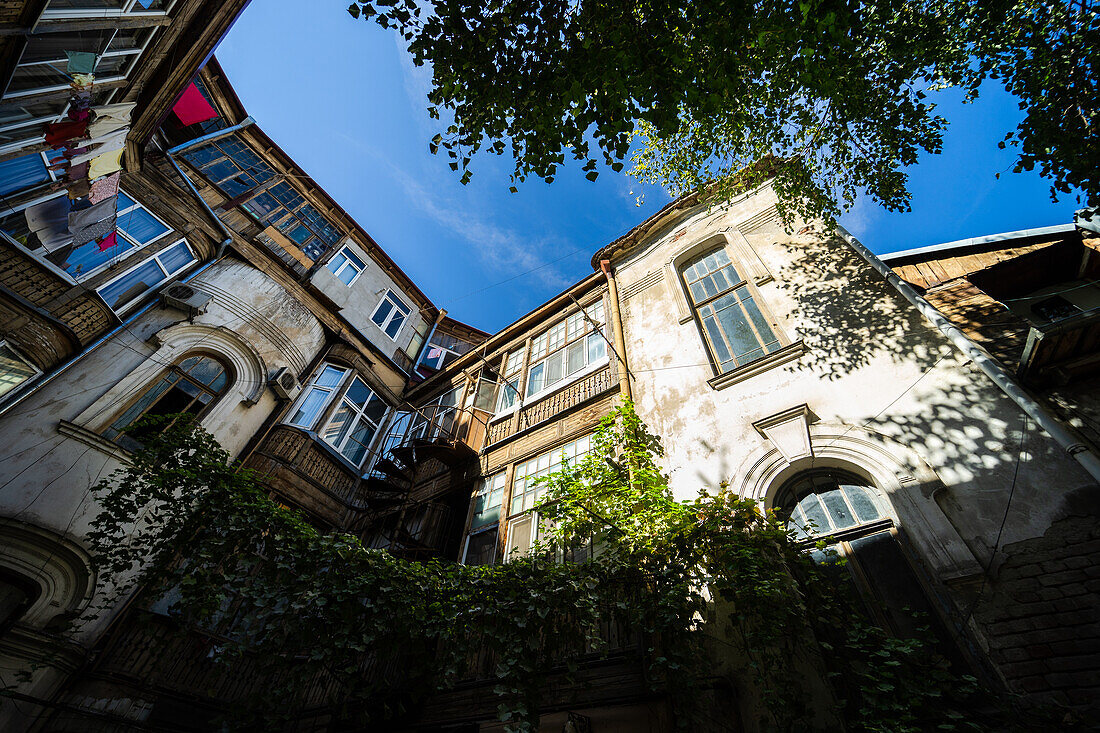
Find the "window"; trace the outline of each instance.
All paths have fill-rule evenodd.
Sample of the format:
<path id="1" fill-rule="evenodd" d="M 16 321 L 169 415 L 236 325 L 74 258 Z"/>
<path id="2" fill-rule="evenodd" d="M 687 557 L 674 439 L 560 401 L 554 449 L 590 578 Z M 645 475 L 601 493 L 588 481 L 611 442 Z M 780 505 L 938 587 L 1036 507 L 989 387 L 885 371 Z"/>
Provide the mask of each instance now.
<path id="1" fill-rule="evenodd" d="M 690 261 L 681 268 L 681 275 L 689 293 L 697 317 L 702 327 L 712 357 L 720 373 L 725 373 L 779 349 L 781 345 L 777 335 L 760 309 L 751 286 L 732 264 L 724 248 L 720 247 Z"/>
<path id="2" fill-rule="evenodd" d="M 497 399 L 496 410 L 498 414 L 511 409 L 516 403 L 519 397 L 520 383 L 520 378 L 523 365 L 524 350 L 522 347 L 508 354 L 504 362 L 504 368 L 501 375 L 503 379 Z"/>
<path id="3" fill-rule="evenodd" d="M 6 631 L 17 622 L 34 603 L 41 594 L 41 587 L 29 578 L 3 568 L 0 572 L 0 634 Z"/>
<path id="4" fill-rule="evenodd" d="M 526 391 L 527 397 L 551 388 L 590 366 L 603 362 L 608 357 L 603 332 L 604 315 L 602 299 L 551 327 L 533 340 L 531 358 L 532 365 L 528 373 Z M 592 323 L 600 325 L 598 330 Z"/>
<path id="5" fill-rule="evenodd" d="M 142 417 L 184 414 L 191 415 L 198 419 L 226 392 L 231 380 L 230 372 L 220 360 L 206 355 L 192 355 L 171 366 L 163 376 L 151 386 L 116 419 L 104 433 L 105 437 L 115 440 L 124 447 L 133 450 L 141 447 L 142 440 L 155 434 L 152 427 L 136 431 L 125 431 Z M 159 426 L 154 430 L 165 431 L 174 421 Z"/>
<path id="6" fill-rule="evenodd" d="M 591 449 L 591 436 L 585 436 L 515 466 L 510 514 L 516 514 L 531 509 L 535 504 L 545 489 L 543 484 L 536 485 L 535 480 L 561 470 L 563 461 L 567 461 L 574 467 Z"/>
<path id="7" fill-rule="evenodd" d="M 351 251 L 349 247 L 344 246 L 333 258 L 329 263 L 328 268 L 332 273 L 346 285 L 349 286 L 355 281 L 365 268 L 364 262 Z"/>
<path id="8" fill-rule="evenodd" d="M 396 340 L 402 326 L 410 311 L 408 307 L 394 295 L 392 291 L 387 291 L 371 318 L 374 323 L 380 328 L 392 339 Z"/>
<path id="9" fill-rule="evenodd" d="M 300 398 L 287 423 L 309 430 L 313 430 L 350 462 L 357 466 L 362 466 L 388 406 L 349 368 L 326 364 L 315 376 Z"/>
<path id="10" fill-rule="evenodd" d="M 452 432 L 456 419 L 459 400 L 463 391 L 463 387 L 456 387 L 444 393 L 414 413 L 410 435 L 415 438 L 428 439 L 442 438 L 447 439 L 452 438 Z"/>
<path id="11" fill-rule="evenodd" d="M 29 360 L 24 357 L 13 347 L 5 341 L 0 341 L 0 398 L 17 389 L 31 379 L 41 373 Z"/>
<path id="12" fill-rule="evenodd" d="M 146 260 L 98 289 L 97 292 L 117 314 L 134 302 L 142 295 L 181 271 L 197 259 L 186 242 L 182 240 Z"/>
<path id="13" fill-rule="evenodd" d="M 500 517 L 500 513 L 505 486 L 505 473 L 503 471 L 483 480 L 473 498 L 473 515 L 470 528 L 475 529 L 491 524 L 498 524 Z"/>
<path id="14" fill-rule="evenodd" d="M 104 249 L 95 241 L 75 243 L 69 233 L 67 217 L 71 202 L 63 195 L 33 204 L 25 209 L 0 218 L 0 230 L 31 251 L 42 250 L 42 256 L 78 281 L 84 281 L 109 264 L 117 262 L 124 256 L 159 239 L 172 230 L 166 224 L 120 190 L 118 197 L 117 234 L 114 245 Z"/>
<path id="15" fill-rule="evenodd" d="M 785 490 L 796 496 L 803 496 L 792 508 L 789 521 L 800 539 L 831 534 L 874 522 L 882 518 L 872 491 L 863 481 L 848 474 L 830 472 L 807 475 L 788 485 Z"/>
<path id="16" fill-rule="evenodd" d="M 275 227 L 298 246 L 308 258 L 314 261 L 340 241 L 343 235 L 323 215 L 286 181 L 277 181 L 275 171 L 235 134 L 183 153 L 184 159 L 197 168 L 203 176 L 231 198 L 236 198 L 264 185 L 270 186 L 242 204 L 242 208 L 264 225 Z"/>

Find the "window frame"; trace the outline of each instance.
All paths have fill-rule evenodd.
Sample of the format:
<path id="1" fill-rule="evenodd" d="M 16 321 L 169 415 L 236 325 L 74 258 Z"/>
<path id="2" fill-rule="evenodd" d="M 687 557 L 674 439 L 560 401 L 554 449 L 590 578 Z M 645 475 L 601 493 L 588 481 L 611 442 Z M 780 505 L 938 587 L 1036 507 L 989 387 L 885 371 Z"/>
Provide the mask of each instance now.
<path id="1" fill-rule="evenodd" d="M 184 237 L 176 241 L 137 262 L 114 277 L 95 288 L 96 295 L 117 315 L 121 316 L 131 310 L 150 292 L 154 291 L 198 261 L 198 256 Z M 109 303 L 101 292 L 118 282 L 136 270 L 148 264 L 150 261 L 154 262 L 166 276 L 161 280 L 149 286 L 146 291 L 122 304 L 117 309 Z M 167 268 L 159 258 L 170 250 L 175 249 L 181 242 L 185 247 L 187 252 L 191 255 L 191 259 L 174 271 L 169 272 Z"/>
<path id="2" fill-rule="evenodd" d="M 675 259 L 674 265 L 676 277 L 685 298 L 690 319 L 695 322 L 716 379 L 728 378 L 750 368 L 791 345 L 782 328 L 762 298 L 749 268 L 737 258 L 731 255 L 726 240 L 710 240 L 688 250 Z M 730 295 L 736 299 L 736 305 L 730 305 L 739 309 L 755 339 L 761 354 L 741 363 L 730 347 L 732 343 L 715 314 L 710 315 L 725 340 L 721 347 L 730 353 L 731 368 L 723 370 L 711 333 L 704 323 L 703 309 Z M 689 267 L 694 268 L 709 256 L 721 250 L 728 261 L 714 271 L 709 271 L 705 277 L 724 270 L 723 278 L 729 286 L 697 301 L 692 291 L 691 285 L 702 280 L 702 276 L 689 282 L 686 271 Z M 762 319 L 771 329 L 774 341 L 764 340 L 750 313 L 745 308 L 743 303 L 751 298 Z M 731 270 L 740 278 L 735 282 L 725 274 Z M 748 291 L 748 298 L 742 298 L 737 292 L 743 288 Z M 768 346 L 773 343 L 775 347 L 768 351 Z"/>
<path id="3" fill-rule="evenodd" d="M 532 338 L 520 394 L 522 398 L 516 402 L 526 404 L 549 395 L 598 370 L 611 360 L 606 340 L 607 312 L 602 296 L 598 299 L 566 315 Z M 581 345 L 585 365 L 572 372 L 568 371 L 568 357 L 570 348 Z M 556 357 L 560 362 L 561 376 L 547 385 L 546 374 L 551 362 Z M 531 392 L 532 380 L 536 369 L 543 366 L 542 387 Z M 600 344 L 603 351 L 602 357 L 591 360 L 591 341 Z M 546 346 L 538 346 L 539 340 L 545 337 Z M 578 335 L 574 330 L 582 323 L 583 328 Z M 600 319 L 594 316 L 594 311 L 599 311 Z M 560 328 L 560 340 L 555 332 Z M 592 326 L 592 321 L 597 323 L 598 327 Z M 587 314 L 587 318 L 581 315 L 582 311 Z"/>
<path id="4" fill-rule="evenodd" d="M 0 403 L 21 392 L 41 376 L 43 372 L 33 361 L 26 357 L 18 347 L 7 338 L 0 338 L 0 348 L 6 348 L 11 351 L 18 360 L 33 370 L 33 374 L 17 384 L 7 391 L 0 394 Z"/>
<path id="5" fill-rule="evenodd" d="M 356 368 L 336 362 L 323 361 L 295 401 L 281 423 L 305 431 L 319 443 L 324 445 L 357 471 L 364 475 L 372 461 L 380 436 L 388 435 L 388 428 L 384 429 L 394 409 Z M 360 420 L 365 420 L 375 428 L 372 435 L 365 447 L 365 452 L 357 464 L 343 452 Z M 333 443 L 324 435 L 325 431 L 331 424 L 336 413 L 344 402 L 349 403 L 354 413 L 349 428 L 342 437 L 339 445 Z M 294 422 L 297 412 L 301 410 L 311 394 L 316 391 L 328 393 L 309 422 Z M 345 396 L 358 379 L 371 394 L 360 408 Z M 366 415 L 372 396 L 385 407 L 376 424 Z M 337 383 L 331 387 L 318 385 L 320 378 L 330 369 L 341 372 Z"/>
<path id="6" fill-rule="evenodd" d="M 350 246 L 345 244 L 335 253 L 326 266 L 333 275 L 338 280 L 349 288 L 356 282 L 366 269 L 366 261 L 353 251 Z M 349 267 L 355 271 L 355 274 L 350 281 L 345 282 L 341 277 L 339 272 Z M 337 269 L 332 268 L 333 262 L 340 257 L 344 257 L 344 263 Z M 353 260 L 360 262 L 358 267 Z"/>
<path id="7" fill-rule="evenodd" d="M 411 307 L 405 304 L 395 293 L 393 289 L 387 288 L 385 293 L 381 298 L 370 316 L 370 321 L 388 338 L 395 342 L 399 339 L 412 312 Z M 401 323 L 392 337 L 386 329 L 392 324 L 394 313 L 403 311 Z M 377 323 L 376 317 L 382 308 L 388 301 L 391 306 L 391 310 L 384 318 L 384 324 Z"/>

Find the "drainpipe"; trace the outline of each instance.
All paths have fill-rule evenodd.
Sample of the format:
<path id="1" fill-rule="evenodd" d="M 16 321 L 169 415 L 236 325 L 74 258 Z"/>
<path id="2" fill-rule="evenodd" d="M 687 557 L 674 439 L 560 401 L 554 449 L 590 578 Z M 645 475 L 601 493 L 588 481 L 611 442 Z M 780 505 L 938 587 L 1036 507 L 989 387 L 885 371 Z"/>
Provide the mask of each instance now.
<path id="1" fill-rule="evenodd" d="M 431 328 L 420 346 L 411 371 L 415 375 L 428 346 L 430 341 L 439 324 L 447 316 L 447 309 L 440 309 L 436 318 Z"/>
<path id="2" fill-rule="evenodd" d="M 626 360 L 626 348 L 620 309 L 617 284 L 610 261 L 605 259 L 599 262 L 608 284 L 610 305 L 610 312 L 615 348 L 621 367 L 619 371 L 620 393 L 628 400 L 632 400 L 630 374 Z"/>
<path id="3" fill-rule="evenodd" d="M 77 354 L 65 362 L 46 377 L 38 382 L 6 404 L 0 407 L 0 417 L 50 383 L 61 374 L 129 326 L 153 307 L 159 301 L 153 300 L 134 313 L 113 329 L 98 339 L 81 352 Z M 212 260 L 181 279 L 181 282 L 188 282 L 219 261 L 220 257 Z"/>
<path id="4" fill-rule="evenodd" d="M 214 260 L 220 259 L 233 239 L 233 234 L 202 197 L 192 181 L 181 168 L 176 161 L 174 156 L 187 150 L 212 141 L 226 137 L 238 131 L 255 124 L 255 120 L 250 115 L 236 125 L 216 131 L 165 150 L 165 156 L 171 165 L 223 234 L 225 238 L 219 243 Z"/>
<path id="5" fill-rule="evenodd" d="M 838 225 L 839 232 L 852 248 L 858 253 L 933 324 L 942 333 L 949 338 L 960 351 L 969 358 L 1011 399 L 1038 424 L 1076 461 L 1100 484 L 1100 458 L 1060 420 L 1027 393 L 1019 383 L 983 348 L 968 337 L 887 265 L 842 227 Z"/>

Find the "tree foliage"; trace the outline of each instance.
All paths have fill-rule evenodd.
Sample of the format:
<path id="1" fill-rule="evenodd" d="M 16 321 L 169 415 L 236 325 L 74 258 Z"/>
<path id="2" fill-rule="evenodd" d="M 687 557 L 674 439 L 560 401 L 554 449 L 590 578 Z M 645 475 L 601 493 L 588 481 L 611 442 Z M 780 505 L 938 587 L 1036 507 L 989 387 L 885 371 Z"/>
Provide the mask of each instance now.
<path id="1" fill-rule="evenodd" d="M 704 184 L 719 197 L 763 180 L 764 171 L 750 169 L 758 160 L 771 157 L 780 199 L 809 216 L 834 216 L 862 190 L 890 210 L 908 208 L 907 168 L 922 152 L 939 153 L 946 123 L 928 97 L 933 90 L 959 86 L 974 98 L 985 79 L 997 79 L 1020 98 L 1027 119 L 1003 141 L 1021 146 L 1017 170 L 1038 167 L 1060 193 L 1077 186 L 1091 204 L 1100 204 L 1100 128 L 1095 81 L 1100 75 L 1100 14 L 1092 0 L 795 0 L 415 0 L 355 0 L 348 12 L 401 31 L 417 65 L 431 62 L 433 77 L 429 113 L 450 123 L 430 142 L 433 153 L 444 148 L 465 184 L 470 178 L 470 157 L 483 150 L 515 157 L 514 180 L 533 175 L 551 182 L 568 155 L 581 162 L 588 178 L 595 180 L 601 162 L 619 172 L 636 141 L 632 172 L 643 180 L 664 185 L 675 196 Z"/>
<path id="2" fill-rule="evenodd" d="M 253 473 L 237 469 L 209 435 L 183 422 L 175 423 L 96 489 L 102 509 L 94 523 L 93 546 L 104 581 L 113 584 L 142 583 L 148 600 L 167 597 L 183 631 L 218 637 L 213 653 L 225 665 L 254 659 L 250 671 L 263 677 L 254 696 L 233 701 L 240 726 L 267 725 L 321 703 L 349 722 L 374 725 L 402 716 L 431 694 L 477 674 L 491 678 L 501 720 L 513 731 L 535 730 L 548 677 L 566 675 L 608 648 L 603 629 L 614 624 L 637 635 L 646 680 L 671 700 L 682 727 L 695 730 L 696 700 L 722 675 L 750 695 L 765 730 L 805 730 L 815 714 L 806 689 L 816 684 L 832 702 L 831 714 L 853 731 L 913 731 L 980 727 L 972 720 L 960 724 L 974 688 L 970 681 L 956 677 L 923 641 L 894 639 L 866 621 L 793 541 L 779 518 L 726 491 L 676 502 L 656 461 L 662 448 L 627 403 L 603 422 L 588 457 L 548 478 L 538 511 L 550 530 L 531 556 L 490 567 L 399 560 L 385 551 L 368 549 L 353 535 L 317 532 L 297 514 L 271 500 Z M 593 540 L 597 552 L 583 563 L 560 561 L 561 550 Z"/>

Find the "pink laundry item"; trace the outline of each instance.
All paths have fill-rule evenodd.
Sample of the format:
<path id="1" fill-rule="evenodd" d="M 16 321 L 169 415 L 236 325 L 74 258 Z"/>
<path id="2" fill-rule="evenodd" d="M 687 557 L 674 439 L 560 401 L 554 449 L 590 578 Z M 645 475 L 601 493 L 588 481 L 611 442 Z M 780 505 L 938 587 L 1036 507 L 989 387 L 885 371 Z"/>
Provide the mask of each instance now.
<path id="1" fill-rule="evenodd" d="M 183 92 L 173 107 L 172 110 L 183 126 L 187 126 L 218 117 L 218 114 L 202 94 L 193 81 Z"/>
<path id="2" fill-rule="evenodd" d="M 113 247 L 117 246 L 117 232 L 112 232 L 98 243 L 99 251 L 105 251 Z"/>
<path id="3" fill-rule="evenodd" d="M 94 204 L 118 194 L 119 183 L 121 172 L 117 171 L 109 175 L 92 181 L 90 189 L 89 200 Z"/>

